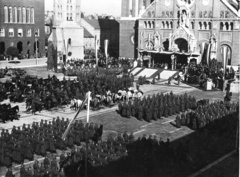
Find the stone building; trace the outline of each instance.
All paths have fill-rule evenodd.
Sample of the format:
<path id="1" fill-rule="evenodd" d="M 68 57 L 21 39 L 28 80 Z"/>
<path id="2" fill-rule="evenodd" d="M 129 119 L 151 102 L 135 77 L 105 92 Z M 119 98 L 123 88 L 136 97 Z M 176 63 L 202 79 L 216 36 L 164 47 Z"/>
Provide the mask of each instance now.
<path id="1" fill-rule="evenodd" d="M 154 62 L 160 62 L 172 64 L 173 63 L 186 63 L 193 59 L 198 63 L 204 60 L 207 62 L 214 58 L 221 62 L 225 59 L 227 65 L 238 65 L 240 58 L 240 19 L 239 0 L 154 0 L 122 0 L 122 16 L 120 22 L 120 56 L 125 57 L 137 57 Z"/>
<path id="2" fill-rule="evenodd" d="M 83 28 L 81 25 L 81 1 L 79 0 L 54 0 L 54 19 L 53 24 L 52 33 L 49 38 L 49 41 L 52 41 L 56 50 L 57 50 L 59 59 L 63 57 L 63 56 L 67 56 L 67 59 L 83 59 L 84 57 L 83 35 Z"/>
<path id="3" fill-rule="evenodd" d="M 9 46 L 14 46 L 18 48 L 20 54 L 24 55 L 24 57 L 34 57 L 38 52 L 39 56 L 45 56 L 45 31 L 44 16 L 45 0 L 1 0 L 0 3 L 0 54 L 4 54 Z"/>

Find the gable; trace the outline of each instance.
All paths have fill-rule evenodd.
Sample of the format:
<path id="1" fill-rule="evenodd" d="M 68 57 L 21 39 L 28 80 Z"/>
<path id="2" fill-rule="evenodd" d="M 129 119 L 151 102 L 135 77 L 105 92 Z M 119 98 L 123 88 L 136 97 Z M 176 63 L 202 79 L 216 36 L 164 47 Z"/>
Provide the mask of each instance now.
<path id="1" fill-rule="evenodd" d="M 225 7 L 233 13 L 235 17 L 240 17 L 240 7 L 239 3 L 240 3 L 238 0 L 221 0 L 221 1 Z"/>

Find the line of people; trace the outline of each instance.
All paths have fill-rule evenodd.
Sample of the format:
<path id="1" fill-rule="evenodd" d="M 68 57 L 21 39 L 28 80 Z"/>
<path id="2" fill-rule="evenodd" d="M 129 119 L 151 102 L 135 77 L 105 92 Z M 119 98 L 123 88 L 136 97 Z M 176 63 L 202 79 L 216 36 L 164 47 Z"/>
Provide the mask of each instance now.
<path id="1" fill-rule="evenodd" d="M 224 117 L 228 117 L 233 114 L 231 113 L 237 112 L 239 108 L 238 105 L 240 104 L 236 103 L 228 103 L 220 101 L 217 101 L 210 104 L 209 104 L 198 106 L 196 110 L 193 110 L 187 111 L 185 114 L 184 111 L 181 115 L 177 115 L 176 118 L 175 123 L 176 121 L 176 125 L 179 129 L 182 126 L 188 126 L 192 129 L 194 130 L 201 129 L 205 127 L 209 124 L 219 119 L 226 118 Z"/>
<path id="2" fill-rule="evenodd" d="M 121 116 L 129 118 L 132 117 L 130 116 L 135 117 L 139 120 L 143 120 L 148 121 L 160 119 L 162 116 L 167 117 L 173 115 L 178 114 L 185 111 L 189 109 L 193 109 L 197 108 L 197 104 L 196 99 L 194 96 L 189 96 L 185 93 L 184 95 L 174 95 L 171 90 L 170 94 L 166 94 L 164 95 L 163 93 L 155 95 L 155 93 L 151 98 L 150 96 L 146 97 L 143 97 L 143 99 L 139 99 L 129 100 L 128 102 L 124 101 L 122 104 L 121 101 L 118 105 L 118 111 Z"/>

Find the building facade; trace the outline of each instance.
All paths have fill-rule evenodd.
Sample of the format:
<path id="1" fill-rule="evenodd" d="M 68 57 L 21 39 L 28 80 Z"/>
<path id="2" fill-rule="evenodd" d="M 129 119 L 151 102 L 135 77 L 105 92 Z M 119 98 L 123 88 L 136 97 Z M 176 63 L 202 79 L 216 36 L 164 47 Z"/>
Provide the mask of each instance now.
<path id="1" fill-rule="evenodd" d="M 84 31 L 82 26 L 81 25 L 81 1 L 79 0 L 54 0 L 54 20 L 53 24 L 52 33 L 49 38 L 49 41 L 52 41 L 58 53 L 58 58 L 62 58 L 65 55 L 69 59 L 83 59 L 84 57 L 83 31 Z"/>
<path id="2" fill-rule="evenodd" d="M 19 53 L 29 58 L 32 57 L 38 53 L 39 56 L 45 56 L 45 31 L 44 16 L 45 0 L 1 0 L 0 3 L 0 54 L 4 54 L 9 46 L 13 46 L 18 47 Z"/>
<path id="3" fill-rule="evenodd" d="M 198 63 L 202 61 L 206 47 L 208 46 L 207 51 L 209 54 L 209 58 L 216 59 L 220 62 L 223 62 L 224 57 L 227 65 L 238 65 L 240 58 L 240 19 L 239 0 L 183 0 L 158 0 L 154 1 L 142 0 L 122 0 L 122 17 L 120 21 L 120 55 L 124 56 L 126 48 L 128 48 L 128 52 L 125 57 L 143 57 L 147 56 L 156 60 L 171 60 L 173 53 L 176 60 L 187 62 L 193 57 L 197 60 Z"/>

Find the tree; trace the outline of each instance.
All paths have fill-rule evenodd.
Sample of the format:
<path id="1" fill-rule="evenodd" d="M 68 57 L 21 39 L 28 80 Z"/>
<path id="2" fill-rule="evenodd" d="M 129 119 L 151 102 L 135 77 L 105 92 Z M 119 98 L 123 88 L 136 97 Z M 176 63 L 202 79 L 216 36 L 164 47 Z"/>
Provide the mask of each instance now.
<path id="1" fill-rule="evenodd" d="M 19 51 L 16 47 L 12 47 L 12 46 L 8 48 L 6 52 L 7 54 L 8 55 L 12 57 L 13 58 L 18 56 L 19 55 Z"/>

